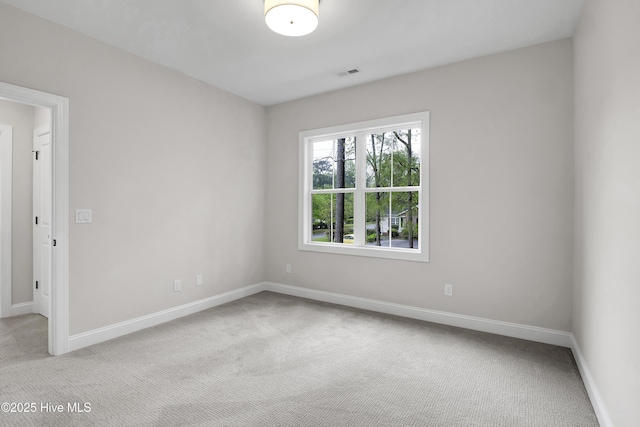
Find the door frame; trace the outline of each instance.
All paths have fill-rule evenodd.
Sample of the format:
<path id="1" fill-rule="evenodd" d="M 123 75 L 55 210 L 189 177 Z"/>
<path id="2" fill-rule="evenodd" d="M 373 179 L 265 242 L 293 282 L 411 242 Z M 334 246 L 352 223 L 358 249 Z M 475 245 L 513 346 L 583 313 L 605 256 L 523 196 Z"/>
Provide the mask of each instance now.
<path id="1" fill-rule="evenodd" d="M 57 356 L 68 352 L 69 322 L 68 277 L 69 264 L 68 257 L 68 245 L 69 159 L 68 155 L 69 143 L 69 99 L 64 97 L 2 82 L 0 82 L 0 97 L 12 101 L 30 105 L 50 108 L 52 112 L 52 209 L 52 226 L 51 235 L 56 244 L 52 249 L 51 263 L 50 292 L 51 305 L 48 326 L 48 350 L 51 355 Z"/>

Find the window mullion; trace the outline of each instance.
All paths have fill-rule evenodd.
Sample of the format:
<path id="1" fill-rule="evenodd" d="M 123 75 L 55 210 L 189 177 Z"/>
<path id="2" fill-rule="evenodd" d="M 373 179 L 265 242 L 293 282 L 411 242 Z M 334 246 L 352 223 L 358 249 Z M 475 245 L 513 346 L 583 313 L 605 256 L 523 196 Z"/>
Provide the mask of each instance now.
<path id="1" fill-rule="evenodd" d="M 337 188 L 339 189 L 329 189 L 313 190 L 309 190 L 310 195 L 311 194 L 336 194 L 340 193 L 349 194 L 355 193 L 357 191 L 353 188 L 341 188 L 343 189 Z"/>
<path id="2" fill-rule="evenodd" d="M 387 192 L 406 192 L 410 191 L 415 192 L 419 192 L 421 188 L 420 186 L 404 186 L 402 187 L 371 187 L 364 190 L 366 193 Z"/>
<path id="3" fill-rule="evenodd" d="M 365 246 L 366 234 L 365 230 L 366 226 L 365 201 L 364 190 L 366 186 L 366 156 L 365 135 L 363 131 L 356 135 L 356 190 L 354 194 L 354 246 Z"/>

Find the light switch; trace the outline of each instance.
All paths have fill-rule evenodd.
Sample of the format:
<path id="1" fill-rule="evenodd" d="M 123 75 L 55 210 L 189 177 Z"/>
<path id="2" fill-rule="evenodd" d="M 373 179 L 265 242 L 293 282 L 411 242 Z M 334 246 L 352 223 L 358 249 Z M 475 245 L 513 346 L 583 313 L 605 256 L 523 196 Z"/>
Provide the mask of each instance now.
<path id="1" fill-rule="evenodd" d="M 80 224 L 87 223 L 91 223 L 92 221 L 92 210 L 90 209 L 76 209 L 75 212 L 75 223 Z"/>

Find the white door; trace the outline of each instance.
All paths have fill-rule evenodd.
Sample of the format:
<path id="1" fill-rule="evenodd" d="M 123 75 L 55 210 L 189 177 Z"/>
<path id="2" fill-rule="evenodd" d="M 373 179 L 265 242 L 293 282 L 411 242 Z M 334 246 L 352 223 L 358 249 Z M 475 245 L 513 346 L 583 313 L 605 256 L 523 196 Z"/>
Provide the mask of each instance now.
<path id="1" fill-rule="evenodd" d="M 48 318 L 50 310 L 51 247 L 51 222 L 52 200 L 51 151 L 51 130 L 47 127 L 34 129 L 33 160 L 33 214 L 34 218 L 33 239 L 33 253 L 34 311 Z"/>

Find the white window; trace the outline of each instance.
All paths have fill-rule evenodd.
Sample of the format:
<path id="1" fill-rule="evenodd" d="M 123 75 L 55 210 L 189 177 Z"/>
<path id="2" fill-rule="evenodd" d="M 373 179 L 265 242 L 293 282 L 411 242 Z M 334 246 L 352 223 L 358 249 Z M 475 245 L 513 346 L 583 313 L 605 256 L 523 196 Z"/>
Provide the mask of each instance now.
<path id="1" fill-rule="evenodd" d="M 312 251 L 419 261 L 428 261 L 428 198 L 428 158 L 429 112 L 423 112 L 401 116 L 308 131 L 300 132 L 299 237 L 299 249 Z"/>

